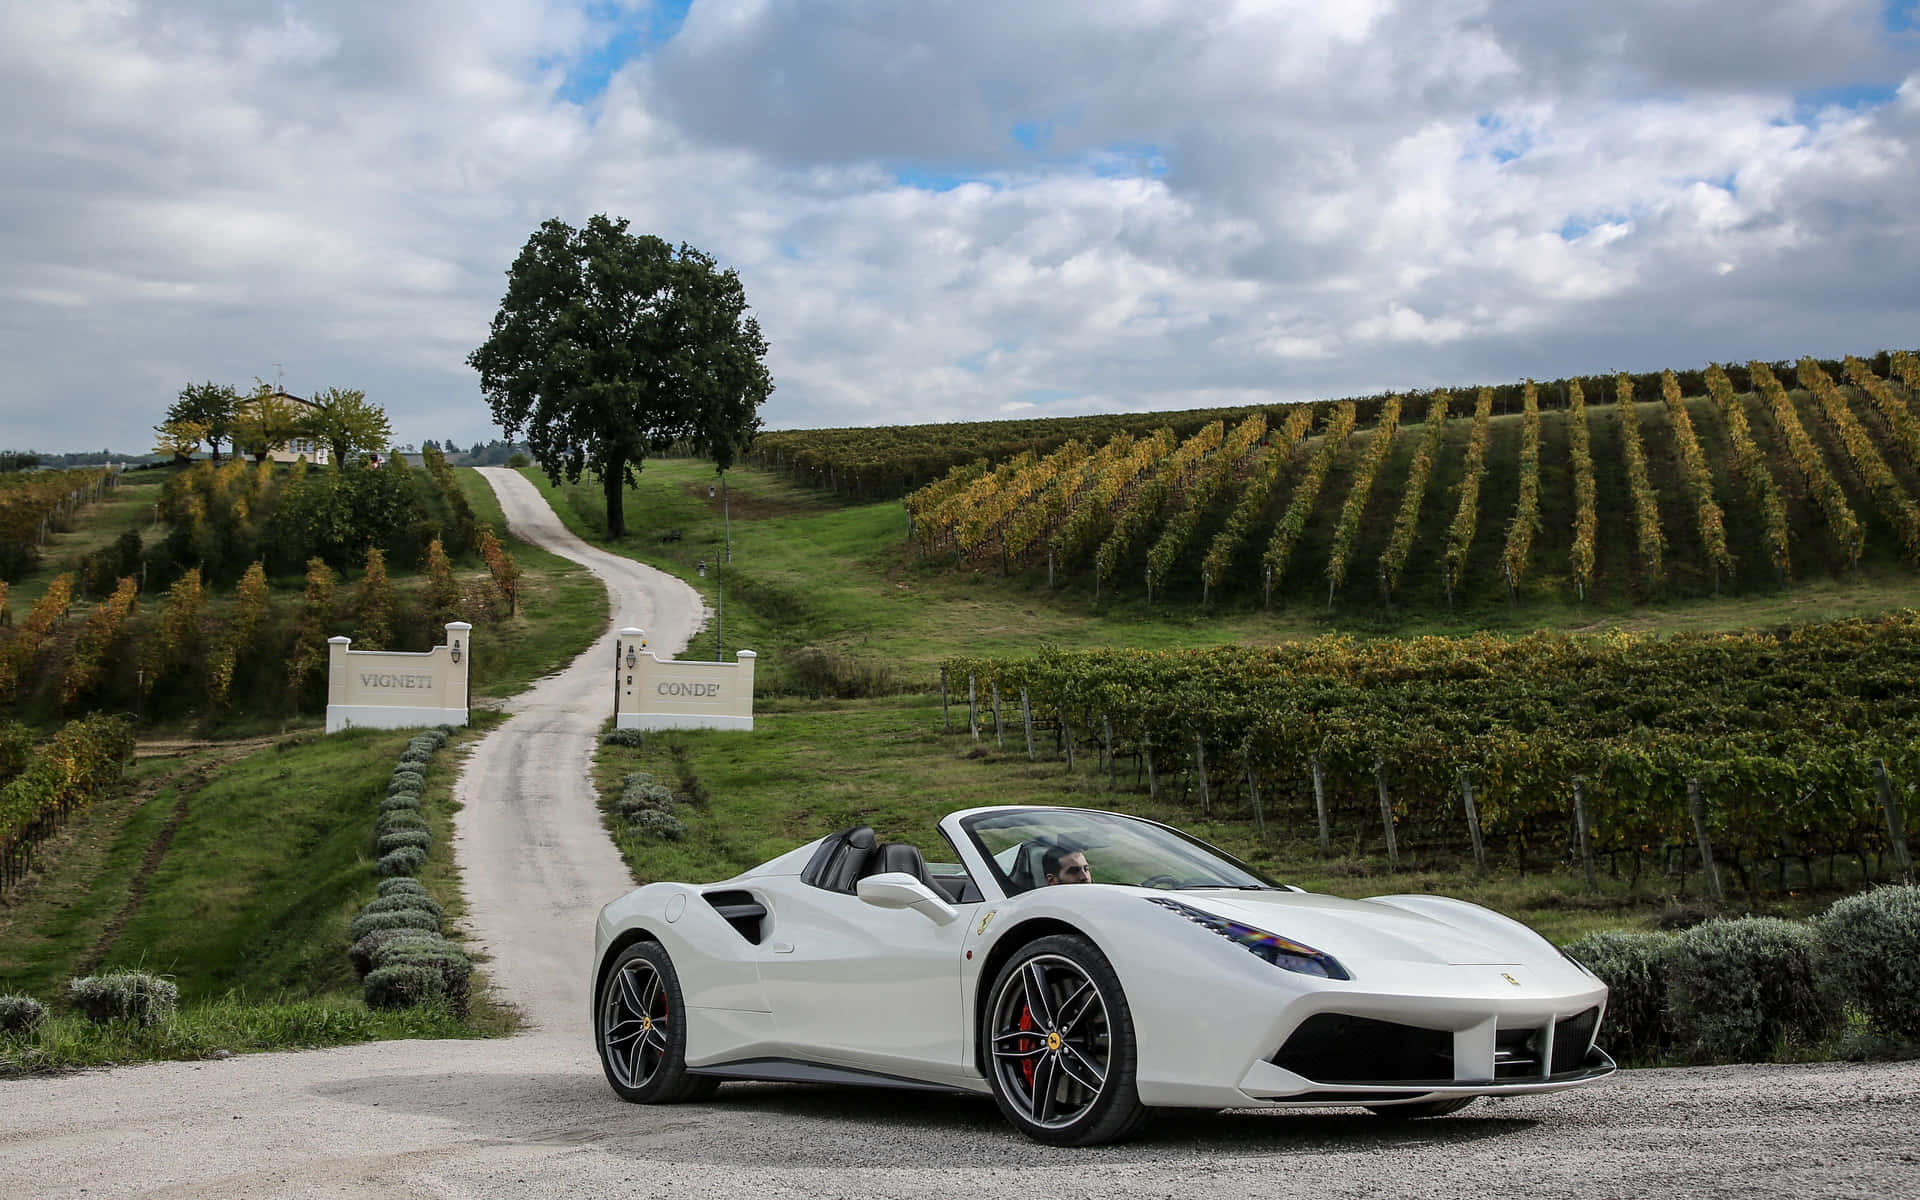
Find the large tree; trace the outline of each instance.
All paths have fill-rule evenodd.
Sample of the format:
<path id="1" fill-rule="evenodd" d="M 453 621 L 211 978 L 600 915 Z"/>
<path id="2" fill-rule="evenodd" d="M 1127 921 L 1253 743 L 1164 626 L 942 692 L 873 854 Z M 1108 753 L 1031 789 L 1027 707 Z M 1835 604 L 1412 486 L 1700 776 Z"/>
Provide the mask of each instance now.
<path id="1" fill-rule="evenodd" d="M 583 469 L 599 477 L 605 497 L 609 537 L 625 533 L 623 494 L 649 453 L 683 441 L 725 468 L 759 428 L 758 408 L 774 388 L 763 360 L 767 348 L 734 270 L 719 271 L 713 258 L 684 243 L 677 250 L 659 237 L 628 234 L 628 221 L 596 215 L 577 231 L 559 219 L 548 220 L 530 237 L 508 272 L 509 285 L 486 342 L 469 356 L 497 423 L 511 439 L 525 430 L 532 455 L 553 481 L 577 481 Z"/>
<path id="2" fill-rule="evenodd" d="M 391 444 L 392 434 L 389 420 L 382 407 L 368 402 L 363 391 L 354 389 L 328 388 L 312 397 L 314 408 L 306 422 L 307 434 L 328 446 L 334 469 L 344 469 L 356 454 L 371 454 L 383 451 Z"/>
<path id="3" fill-rule="evenodd" d="M 257 462 L 264 462 L 272 451 L 288 443 L 301 433 L 305 419 L 286 396 L 271 386 L 262 382 L 240 403 L 232 425 L 232 438 L 236 453 L 252 454 Z"/>
<path id="4" fill-rule="evenodd" d="M 190 423 L 205 427 L 200 436 L 207 442 L 213 461 L 219 462 L 221 444 L 229 440 L 237 417 L 240 399 L 234 388 L 209 381 L 182 389 L 175 403 L 169 407 L 164 424 L 180 426 Z"/>

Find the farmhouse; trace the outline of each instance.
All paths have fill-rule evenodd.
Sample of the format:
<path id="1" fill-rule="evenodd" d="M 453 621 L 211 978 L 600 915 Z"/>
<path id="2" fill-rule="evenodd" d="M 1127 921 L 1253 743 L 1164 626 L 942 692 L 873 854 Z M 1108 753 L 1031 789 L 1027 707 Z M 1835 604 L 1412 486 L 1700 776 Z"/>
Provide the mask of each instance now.
<path id="1" fill-rule="evenodd" d="M 267 459 L 278 464 L 287 465 L 303 458 L 316 465 L 326 465 L 329 461 L 329 450 L 325 443 L 303 433 L 272 447 L 267 453 Z M 297 419 L 296 425 L 303 425 L 320 409 L 307 399 L 280 390 L 242 398 L 237 409 L 242 417 L 252 416 L 263 398 L 276 401 L 291 408 Z"/>

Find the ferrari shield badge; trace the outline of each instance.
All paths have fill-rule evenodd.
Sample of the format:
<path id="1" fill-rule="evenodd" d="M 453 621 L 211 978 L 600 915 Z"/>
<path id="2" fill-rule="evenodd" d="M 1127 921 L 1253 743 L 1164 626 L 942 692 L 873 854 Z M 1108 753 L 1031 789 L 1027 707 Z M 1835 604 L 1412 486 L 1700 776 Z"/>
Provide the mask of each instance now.
<path id="1" fill-rule="evenodd" d="M 1511 984 L 1516 987 L 1521 986 L 1521 982 L 1511 974 L 1503 972 L 1501 977 Z"/>
<path id="2" fill-rule="evenodd" d="M 976 936 L 984 934 L 985 931 L 995 915 L 995 910 L 988 910 L 981 918 L 976 931 Z"/>

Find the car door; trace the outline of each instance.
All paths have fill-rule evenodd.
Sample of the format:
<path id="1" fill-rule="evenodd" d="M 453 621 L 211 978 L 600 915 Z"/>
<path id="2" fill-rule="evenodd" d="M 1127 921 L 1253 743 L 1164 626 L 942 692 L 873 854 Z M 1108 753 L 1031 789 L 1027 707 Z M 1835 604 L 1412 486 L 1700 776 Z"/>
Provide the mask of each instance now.
<path id="1" fill-rule="evenodd" d="M 965 1078 L 962 1034 L 966 1016 L 961 995 L 960 971 L 969 921 L 979 904 L 956 905 L 960 918 L 943 926 L 912 909 L 884 909 L 862 902 L 857 896 L 803 885 L 784 896 L 768 940 L 761 945 L 761 975 L 774 1015 L 775 1032 L 797 1058 L 908 1078 L 941 1081 Z"/>

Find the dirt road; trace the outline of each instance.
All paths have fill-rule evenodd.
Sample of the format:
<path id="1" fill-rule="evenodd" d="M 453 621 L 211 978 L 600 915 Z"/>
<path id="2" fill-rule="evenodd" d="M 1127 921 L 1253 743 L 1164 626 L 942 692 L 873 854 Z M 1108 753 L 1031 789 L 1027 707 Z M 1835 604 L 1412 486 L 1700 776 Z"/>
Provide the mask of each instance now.
<path id="1" fill-rule="evenodd" d="M 494 953 L 494 981 L 530 1018 L 531 1032 L 497 1041 L 407 1042 L 138 1067 L 0 1084 L 0 1197 L 201 1196 L 242 1197 L 904 1197 L 1057 1197 L 1742 1196 L 1877 1197 L 1920 1193 L 1920 1064 L 1748 1067 L 1628 1073 L 1584 1092 L 1488 1102 L 1444 1119 L 1396 1125 L 1358 1112 L 1165 1117 L 1130 1144 L 1086 1152 L 1041 1148 L 1012 1133 L 989 1102 L 964 1097 L 729 1084 L 712 1103 L 649 1110 L 617 1102 L 602 1079 L 588 1033 L 586 981 L 592 915 L 629 881 L 600 826 L 587 776 L 593 736 L 607 710 L 607 642 L 512 704 L 514 715 L 470 756 L 458 786 L 464 802 L 456 837 L 475 935 Z M 698 626 L 699 600 L 685 585 L 571 539 L 524 479 L 488 471 L 515 530 L 595 569 L 616 592 L 616 623 L 648 627 L 656 647 L 678 649 Z"/>

